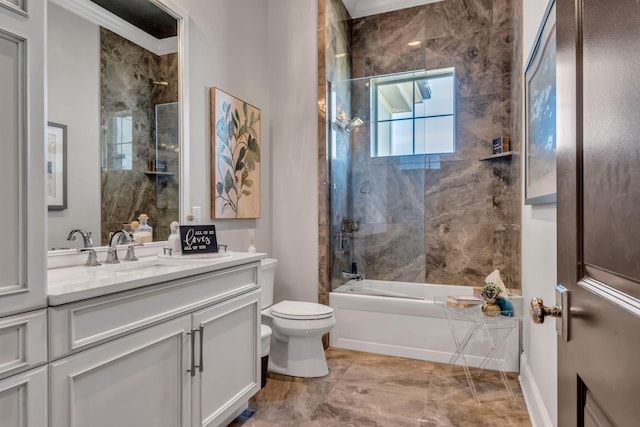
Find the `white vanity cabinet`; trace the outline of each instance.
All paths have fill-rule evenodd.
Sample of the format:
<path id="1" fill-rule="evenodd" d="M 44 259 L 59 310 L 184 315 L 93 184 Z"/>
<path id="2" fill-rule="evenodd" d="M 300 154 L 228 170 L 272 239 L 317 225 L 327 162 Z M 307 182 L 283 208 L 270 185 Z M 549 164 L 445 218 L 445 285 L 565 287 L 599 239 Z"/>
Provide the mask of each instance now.
<path id="1" fill-rule="evenodd" d="M 45 196 L 45 99 L 44 92 L 45 72 L 44 68 L 45 50 L 45 0 L 5 0 L 0 2 L 0 121 L 2 152 L 0 159 L 0 222 L 3 226 L 2 240 L 3 248 L 0 258 L 0 426 L 5 427 L 47 427 L 46 305 L 45 254 L 42 239 L 44 235 L 46 211 Z"/>
<path id="2" fill-rule="evenodd" d="M 47 427 L 47 348 L 46 309 L 36 311 L 10 316 L 0 317 L 0 427 Z"/>
<path id="3" fill-rule="evenodd" d="M 258 262 L 246 264 L 101 297 L 54 306 L 49 309 L 50 359 L 50 427 L 81 426 L 85 427 L 138 426 L 221 426 L 241 412 L 249 398 L 260 389 L 259 343 L 260 339 L 259 287 L 257 283 Z"/>
<path id="4" fill-rule="evenodd" d="M 47 396 L 47 365 L 43 366 L 0 380 L 0 425 L 3 427 L 47 427 L 47 409 L 48 405 Z"/>
<path id="5" fill-rule="evenodd" d="M 186 427 L 190 425 L 189 393 L 185 393 L 185 386 L 189 384 L 189 346 L 190 316 L 183 316 L 65 358 L 50 364 L 51 427 L 86 426 L 98 427 L 131 426 Z"/>
<path id="6" fill-rule="evenodd" d="M 236 416 L 241 406 L 260 390 L 260 324 L 259 291 L 255 291 L 219 305 L 210 307 L 194 313 L 193 318 L 194 323 L 202 332 L 199 338 L 199 345 L 202 355 L 196 359 L 199 365 L 193 383 L 193 426 L 214 427 Z"/>
<path id="7" fill-rule="evenodd" d="M 3 226 L 2 240 L 3 250 L 0 259 L 0 317 L 46 306 L 45 255 L 43 245 L 45 209 L 45 149 L 44 80 L 44 45 L 45 13 L 44 0 L 14 1 L 0 1 L 0 120 L 2 155 L 0 159 L 0 201 L 0 222 Z"/>

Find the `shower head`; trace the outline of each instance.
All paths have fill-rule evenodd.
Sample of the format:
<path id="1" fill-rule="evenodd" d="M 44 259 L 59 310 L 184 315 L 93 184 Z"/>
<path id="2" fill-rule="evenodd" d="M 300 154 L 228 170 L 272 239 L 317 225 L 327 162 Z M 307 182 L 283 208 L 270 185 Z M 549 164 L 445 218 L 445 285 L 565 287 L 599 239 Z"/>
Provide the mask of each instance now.
<path id="1" fill-rule="evenodd" d="M 363 121 L 358 117 L 354 117 L 353 119 L 349 118 L 349 115 L 342 109 L 339 106 L 336 111 L 334 123 L 336 125 L 342 129 L 350 133 L 356 128 L 362 125 Z"/>
<path id="2" fill-rule="evenodd" d="M 363 120 L 358 117 L 353 118 L 355 119 L 350 120 L 348 124 L 346 125 L 344 129 L 349 133 L 350 133 L 356 128 L 360 126 L 364 123 Z"/>

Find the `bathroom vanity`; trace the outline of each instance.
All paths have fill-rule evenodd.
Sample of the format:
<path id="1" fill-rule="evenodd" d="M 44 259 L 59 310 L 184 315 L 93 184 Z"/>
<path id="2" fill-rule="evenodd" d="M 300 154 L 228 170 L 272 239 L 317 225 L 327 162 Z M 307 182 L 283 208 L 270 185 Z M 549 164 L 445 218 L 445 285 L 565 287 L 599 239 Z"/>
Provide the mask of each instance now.
<path id="1" fill-rule="evenodd" d="M 0 389 L 14 394 L 12 399 L 0 398 L 4 405 L 14 401 L 16 417 L 45 420 L 43 424 L 24 424 L 19 421 L 7 425 L 46 425 L 48 407 L 49 425 L 63 427 L 74 425 L 83 426 L 143 425 L 166 426 L 212 426 L 225 425 L 243 410 L 249 398 L 260 389 L 260 321 L 258 273 L 259 261 L 265 254 L 233 254 L 209 260 L 151 256 L 132 262 L 92 267 L 80 265 L 49 270 L 49 308 L 4 319 L 0 327 L 0 354 L 17 353 L 13 368 L 25 372 L 0 381 Z M 21 357 L 27 361 L 17 369 Z M 0 368 L 12 367 L 5 362 Z"/>

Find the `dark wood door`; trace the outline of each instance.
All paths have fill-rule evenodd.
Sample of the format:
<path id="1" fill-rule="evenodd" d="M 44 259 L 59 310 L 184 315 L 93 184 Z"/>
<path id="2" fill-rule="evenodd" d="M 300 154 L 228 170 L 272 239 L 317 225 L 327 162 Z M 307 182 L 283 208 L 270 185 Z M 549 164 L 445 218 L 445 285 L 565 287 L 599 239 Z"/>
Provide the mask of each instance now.
<path id="1" fill-rule="evenodd" d="M 557 14 L 558 226 L 558 281 L 569 289 L 569 340 L 558 337 L 558 414 L 560 426 L 640 426 L 640 3 L 636 0 L 557 0 Z"/>

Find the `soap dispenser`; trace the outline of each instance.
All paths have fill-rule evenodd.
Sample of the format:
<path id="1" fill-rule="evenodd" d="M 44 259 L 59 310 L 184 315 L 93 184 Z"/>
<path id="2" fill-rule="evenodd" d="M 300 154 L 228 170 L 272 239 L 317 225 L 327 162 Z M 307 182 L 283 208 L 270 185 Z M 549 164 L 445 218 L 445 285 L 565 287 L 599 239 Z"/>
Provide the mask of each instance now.
<path id="1" fill-rule="evenodd" d="M 142 243 L 149 243 L 153 241 L 153 229 L 148 223 L 148 216 L 144 213 L 137 217 L 140 223 L 134 235 L 137 242 Z"/>
<path id="2" fill-rule="evenodd" d="M 171 255 L 181 255 L 181 241 L 179 231 L 179 224 L 177 221 L 173 221 L 170 225 L 171 234 L 168 238 L 167 246 L 171 249 Z"/>

